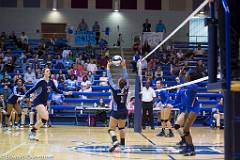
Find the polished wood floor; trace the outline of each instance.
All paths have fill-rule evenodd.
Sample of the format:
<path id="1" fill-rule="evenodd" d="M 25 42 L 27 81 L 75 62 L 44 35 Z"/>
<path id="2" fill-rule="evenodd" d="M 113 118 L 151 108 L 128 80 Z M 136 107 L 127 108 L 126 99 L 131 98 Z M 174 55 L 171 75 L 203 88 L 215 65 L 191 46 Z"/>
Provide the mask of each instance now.
<path id="1" fill-rule="evenodd" d="M 110 139 L 107 133 L 107 128 L 70 126 L 53 126 L 55 127 L 41 129 L 38 133 L 39 142 L 30 141 L 27 139 L 28 129 L 13 130 L 11 131 L 0 129 L 0 160 L 15 159 L 19 159 L 56 160 L 95 159 L 99 160 L 104 159 L 104 160 L 121 159 L 147 159 L 151 160 L 162 159 L 168 159 L 172 160 L 179 159 L 206 159 L 210 160 L 215 159 L 223 159 L 223 130 L 215 130 L 208 128 L 193 128 L 192 131 L 194 142 L 197 147 L 197 156 L 185 157 L 176 153 L 178 152 L 174 144 L 178 141 L 178 135 L 172 138 L 160 137 L 155 136 L 159 131 L 159 129 L 152 130 L 148 129 L 144 130 L 141 134 L 133 132 L 133 129 L 127 129 L 126 134 L 127 139 L 126 141 L 127 145 L 124 151 L 113 153 L 106 152 L 110 143 Z"/>

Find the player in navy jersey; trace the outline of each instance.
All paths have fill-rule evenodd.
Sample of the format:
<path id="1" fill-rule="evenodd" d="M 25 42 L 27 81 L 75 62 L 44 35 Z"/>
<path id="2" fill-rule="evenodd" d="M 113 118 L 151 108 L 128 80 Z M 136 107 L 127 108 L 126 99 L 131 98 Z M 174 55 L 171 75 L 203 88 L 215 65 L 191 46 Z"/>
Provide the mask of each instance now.
<path id="1" fill-rule="evenodd" d="M 21 108 L 18 103 L 19 96 L 20 97 L 25 95 L 26 89 L 24 85 L 23 86 L 23 81 L 22 79 L 18 79 L 15 81 L 15 85 L 14 85 L 12 94 L 8 97 L 7 102 L 7 115 L 8 119 L 7 121 L 8 125 L 9 125 L 11 118 L 14 126 L 17 127 L 18 127 L 18 123 L 20 119 L 21 115 Z M 14 123 L 15 120 L 15 124 Z"/>
<path id="2" fill-rule="evenodd" d="M 128 75 L 125 60 L 123 60 L 121 64 L 123 69 L 123 78 L 118 79 L 118 85 L 117 85 L 113 82 L 110 70 L 111 62 L 108 62 L 107 67 L 107 75 L 110 87 L 111 87 L 112 95 L 112 108 L 109 125 L 109 129 L 108 132 L 111 137 L 112 141 L 112 147 L 110 147 L 109 151 L 112 152 L 120 145 L 125 147 L 125 131 L 124 131 L 128 114 L 128 112 L 126 104 L 128 93 L 129 88 Z M 115 131 L 117 127 L 118 127 L 120 134 L 120 143 L 119 145 Z"/>
<path id="3" fill-rule="evenodd" d="M 38 116 L 37 122 L 36 123 L 30 131 L 29 134 L 29 139 L 32 140 L 39 140 L 37 139 L 36 138 L 36 132 L 42 125 L 42 124 L 47 122 L 49 117 L 49 115 L 47 109 L 48 94 L 51 92 L 51 88 L 54 92 L 56 92 L 60 94 L 70 95 L 72 94 L 71 90 L 70 92 L 64 92 L 56 88 L 55 84 L 54 84 L 53 80 L 50 79 L 50 73 L 51 75 L 50 69 L 46 68 L 44 69 L 43 70 L 43 78 L 38 81 L 32 88 L 25 93 L 25 97 L 29 97 L 33 92 L 36 96 L 36 97 L 33 101 L 33 105 L 35 108 L 37 112 Z"/>
<path id="4" fill-rule="evenodd" d="M 186 111 L 184 125 L 183 130 L 184 136 L 186 143 L 186 145 L 180 153 L 184 154 L 186 156 L 192 156 L 196 154 L 195 151 L 195 149 L 192 141 L 192 137 L 190 131 L 190 129 L 197 117 L 197 115 L 199 111 L 199 106 L 198 101 L 196 96 L 197 94 L 197 89 L 198 85 L 196 84 L 190 84 L 190 85 L 183 87 L 185 88 L 183 102 L 182 100 L 182 104 L 185 108 L 185 113 Z M 189 82 L 197 79 L 200 78 L 198 73 L 196 71 L 192 70 L 188 71 L 185 76 L 185 81 Z"/>
<path id="5" fill-rule="evenodd" d="M 174 135 L 171 129 L 172 127 L 172 125 L 170 121 L 171 119 L 171 114 L 172 106 L 169 102 L 169 92 L 166 90 L 158 91 L 158 90 L 163 88 L 163 84 L 161 80 L 159 80 L 156 82 L 157 92 L 156 90 L 157 100 L 157 104 L 155 104 L 161 108 L 160 115 L 161 113 L 161 122 L 162 128 L 161 132 L 156 136 L 160 136 L 173 137 Z M 165 133 L 165 129 L 166 127 L 169 131 L 168 134 Z"/>

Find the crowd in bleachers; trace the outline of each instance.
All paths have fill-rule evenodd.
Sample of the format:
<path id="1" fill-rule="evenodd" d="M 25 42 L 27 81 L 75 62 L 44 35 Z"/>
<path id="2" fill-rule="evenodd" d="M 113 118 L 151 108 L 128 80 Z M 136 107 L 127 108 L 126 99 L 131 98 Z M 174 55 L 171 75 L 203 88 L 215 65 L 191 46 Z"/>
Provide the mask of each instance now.
<path id="1" fill-rule="evenodd" d="M 23 32 L 18 38 L 13 31 L 12 35 L 8 35 L 4 32 L 2 32 L 0 42 L 0 93 L 3 97 L 4 101 L 7 102 L 8 96 L 12 93 L 15 82 L 18 79 L 22 79 L 27 89 L 33 86 L 42 76 L 42 68 L 50 68 L 51 72 L 52 72 L 51 77 L 54 81 L 56 86 L 61 89 L 67 91 L 68 90 L 79 92 L 79 94 L 73 94 L 73 96 L 66 98 L 75 98 L 86 99 L 87 95 L 81 94 L 83 92 L 100 91 L 108 91 L 109 88 L 98 88 L 102 86 L 106 86 L 107 82 L 105 69 L 109 58 L 105 53 L 108 49 L 106 45 L 102 48 L 94 47 L 90 45 L 85 47 L 73 48 L 67 45 L 63 40 L 51 39 L 52 40 L 46 39 L 42 40 L 36 39 L 29 39 L 27 35 Z M 104 95 L 95 101 L 100 104 L 101 101 Z M 55 95 L 52 95 L 53 100 Z"/>

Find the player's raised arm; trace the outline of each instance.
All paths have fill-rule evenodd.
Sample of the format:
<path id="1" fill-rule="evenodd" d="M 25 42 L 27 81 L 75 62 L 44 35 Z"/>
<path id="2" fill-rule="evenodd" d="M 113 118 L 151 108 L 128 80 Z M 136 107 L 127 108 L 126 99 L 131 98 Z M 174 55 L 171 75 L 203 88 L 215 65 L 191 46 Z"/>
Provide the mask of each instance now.
<path id="1" fill-rule="evenodd" d="M 117 86 L 113 81 L 110 69 L 110 66 L 113 64 L 109 61 L 107 65 L 107 73 L 108 81 L 110 85 L 113 89 L 117 89 L 118 87 Z"/>

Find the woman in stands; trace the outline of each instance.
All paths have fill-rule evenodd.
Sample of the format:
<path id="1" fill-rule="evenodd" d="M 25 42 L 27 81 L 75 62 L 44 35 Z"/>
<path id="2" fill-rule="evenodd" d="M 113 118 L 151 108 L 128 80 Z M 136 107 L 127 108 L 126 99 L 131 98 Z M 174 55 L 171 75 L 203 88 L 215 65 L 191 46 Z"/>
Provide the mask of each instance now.
<path id="1" fill-rule="evenodd" d="M 12 124 L 13 125 L 18 128 L 18 123 L 20 119 L 21 115 L 21 109 L 18 103 L 18 99 L 25 94 L 26 90 L 25 85 L 24 87 L 23 80 L 21 79 L 17 79 L 15 82 L 15 86 L 13 87 L 13 91 L 11 95 L 8 97 L 7 104 L 7 110 L 9 118 L 8 121 L 8 125 L 12 119 Z M 15 123 L 13 123 L 14 122 L 15 120 Z"/>
<path id="2" fill-rule="evenodd" d="M 184 154 L 186 156 L 192 156 L 196 154 L 195 151 L 195 149 L 192 141 L 192 137 L 190 132 L 190 128 L 191 128 L 193 124 L 196 119 L 200 108 L 199 107 L 198 101 L 196 95 L 197 95 L 197 91 L 198 85 L 196 84 L 191 84 L 189 85 L 184 87 L 185 89 L 184 93 L 183 106 L 186 107 L 185 112 L 186 112 L 184 125 L 183 130 L 184 136 L 186 143 L 186 145 L 180 153 Z M 193 81 L 199 78 L 199 72 L 198 74 L 195 70 L 191 70 L 187 72 L 185 76 L 185 81 L 189 82 L 192 81 Z"/>
<path id="3" fill-rule="evenodd" d="M 33 106 L 35 106 L 38 116 L 37 122 L 36 123 L 30 131 L 29 134 L 29 139 L 32 140 L 39 140 L 37 139 L 36 138 L 36 132 L 42 125 L 42 124 L 47 122 L 49 117 L 48 110 L 47 112 L 47 107 L 48 95 L 51 89 L 56 92 L 60 94 L 70 95 L 72 94 L 71 90 L 70 92 L 64 92 L 60 90 L 57 89 L 54 83 L 50 78 L 51 72 L 50 74 L 50 69 L 46 68 L 44 69 L 43 70 L 43 78 L 38 81 L 32 88 L 25 93 L 25 97 L 29 97 L 30 95 L 31 94 L 35 92 L 37 94 L 35 99 L 33 101 Z"/>
<path id="4" fill-rule="evenodd" d="M 110 62 L 108 62 L 107 67 L 107 74 L 109 82 L 112 92 L 112 98 L 113 96 L 112 103 L 112 111 L 111 113 L 108 132 L 111 137 L 112 141 L 112 147 L 110 147 L 109 151 L 112 152 L 120 145 L 125 147 L 125 131 L 124 131 L 128 114 L 126 103 L 128 94 L 129 86 L 127 69 L 126 68 L 126 63 L 124 59 L 121 64 L 123 69 L 123 78 L 118 79 L 118 85 L 114 84 L 111 74 L 110 70 L 110 66 L 113 64 Z M 115 131 L 117 127 L 118 127 L 120 134 L 120 143 L 119 145 Z"/>
<path id="5" fill-rule="evenodd" d="M 156 91 L 156 92 L 158 99 L 155 104 L 161 108 L 160 115 L 161 113 L 161 122 L 162 128 L 161 132 L 156 136 L 160 136 L 173 137 L 174 135 L 171 129 L 172 128 L 171 119 L 171 115 L 172 105 L 168 103 L 169 101 L 169 95 L 168 91 L 164 90 L 162 91 Z M 157 89 L 162 89 L 163 87 L 162 81 L 160 80 L 159 79 L 156 83 Z M 168 134 L 165 133 L 165 129 L 166 127 L 169 131 Z"/>

